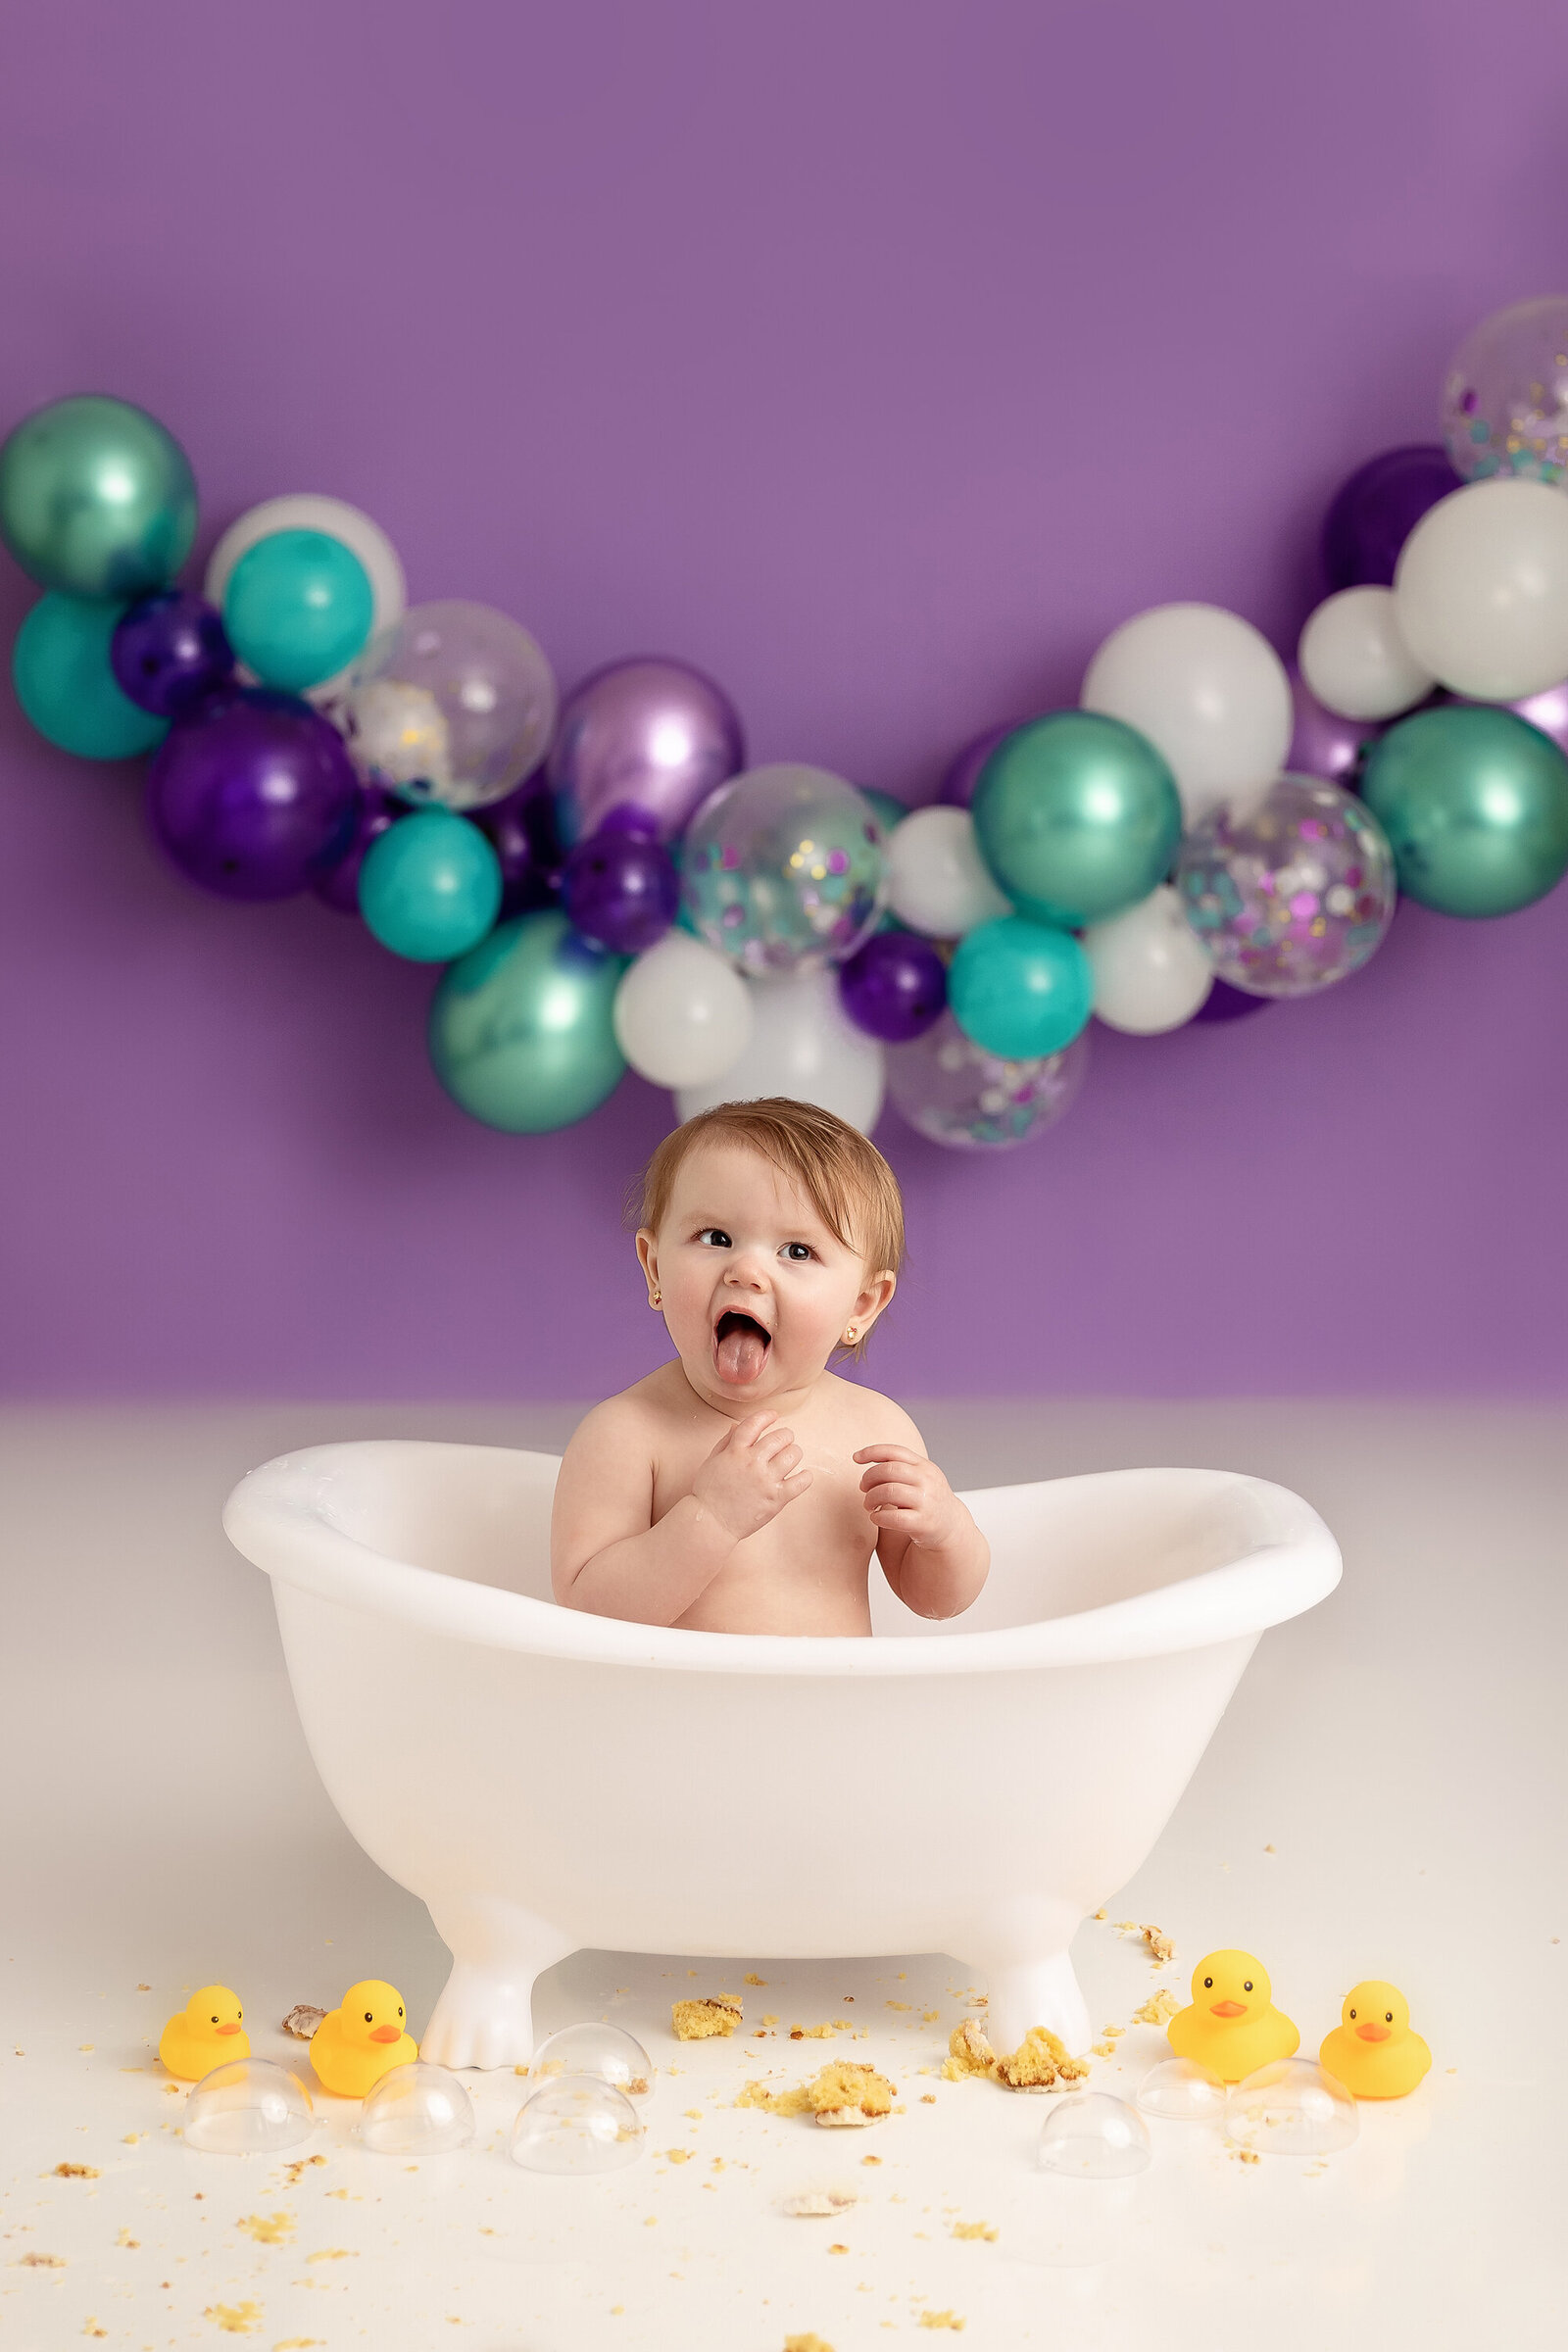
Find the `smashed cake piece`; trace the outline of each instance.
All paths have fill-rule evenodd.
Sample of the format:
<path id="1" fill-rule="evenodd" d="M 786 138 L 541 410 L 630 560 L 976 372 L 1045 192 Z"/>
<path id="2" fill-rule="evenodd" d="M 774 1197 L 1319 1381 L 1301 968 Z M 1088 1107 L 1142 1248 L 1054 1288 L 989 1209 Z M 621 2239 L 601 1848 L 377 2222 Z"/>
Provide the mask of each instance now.
<path id="1" fill-rule="evenodd" d="M 854 2191 L 834 2188 L 819 2188 L 797 2192 L 782 2199 L 782 2211 L 789 2216 L 799 2218 L 839 2218 L 858 2201 Z"/>
<path id="2" fill-rule="evenodd" d="M 1141 1931 L 1141 1937 L 1155 1965 L 1162 1966 L 1174 1960 L 1176 1955 L 1174 1941 L 1156 1926 L 1145 1925 Z"/>
<path id="3" fill-rule="evenodd" d="M 305 2003 L 295 2004 L 281 2022 L 281 2030 L 286 2034 L 307 2041 L 311 2040 L 325 2019 L 327 2012 L 319 2007 Z"/>
<path id="4" fill-rule="evenodd" d="M 943 2079 L 957 2081 L 976 2076 L 990 2076 L 996 2064 L 996 2054 L 982 2027 L 973 2019 L 965 2019 L 954 2028 L 950 2037 L 950 2054 L 942 2069 Z"/>
<path id="5" fill-rule="evenodd" d="M 1049 2092 L 1089 2077 L 1088 2062 L 1071 2056 L 1058 2036 L 1042 2027 L 1031 2028 L 1016 2051 L 1003 2055 L 996 2053 L 982 2029 L 971 2019 L 955 2028 L 950 2038 L 950 2055 L 942 2070 L 944 2079 L 956 2081 L 982 2076 L 1016 2091 Z"/>
<path id="6" fill-rule="evenodd" d="M 676 2037 L 685 2040 L 731 2036 L 743 2017 L 743 2002 L 735 1996 L 719 1994 L 679 2000 L 672 2004 L 672 2026 Z"/>
<path id="7" fill-rule="evenodd" d="M 823 2068 L 808 2089 L 817 2125 L 829 2128 L 859 2128 L 891 2114 L 894 2086 L 879 2071 L 867 2065 L 845 2061 L 833 2063 Z"/>

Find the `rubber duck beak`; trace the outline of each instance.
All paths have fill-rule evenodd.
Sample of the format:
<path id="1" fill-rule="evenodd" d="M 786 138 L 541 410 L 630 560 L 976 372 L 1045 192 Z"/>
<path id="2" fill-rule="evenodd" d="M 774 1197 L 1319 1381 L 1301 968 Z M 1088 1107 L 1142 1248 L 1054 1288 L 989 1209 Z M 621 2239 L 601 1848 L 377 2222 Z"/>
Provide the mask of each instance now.
<path id="1" fill-rule="evenodd" d="M 1369 2042 L 1378 2042 L 1391 2037 L 1391 2029 L 1383 2023 L 1369 2021 L 1357 2025 L 1355 2029 L 1358 2037 Z"/>
<path id="2" fill-rule="evenodd" d="M 396 2043 L 401 2037 L 401 2030 L 398 2026 L 386 2025 L 372 2030 L 369 2038 L 375 2042 L 385 2044 Z"/>
<path id="3" fill-rule="evenodd" d="M 218 2025 L 217 2031 L 220 2035 L 228 2035 L 240 2033 L 240 2024 L 236 2021 Z"/>
<path id="4" fill-rule="evenodd" d="M 1229 2019 L 1246 2014 L 1247 2004 L 1228 1999 L 1211 2005 L 1211 2014 L 1217 2017 Z"/>

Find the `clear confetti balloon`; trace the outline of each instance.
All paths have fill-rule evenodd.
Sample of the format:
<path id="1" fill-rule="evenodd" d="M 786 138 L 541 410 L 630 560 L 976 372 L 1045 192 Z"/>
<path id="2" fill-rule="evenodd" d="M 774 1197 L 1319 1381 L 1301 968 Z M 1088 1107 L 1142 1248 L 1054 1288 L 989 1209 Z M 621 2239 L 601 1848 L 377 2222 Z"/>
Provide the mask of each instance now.
<path id="1" fill-rule="evenodd" d="M 1326 780 L 1286 774 L 1261 795 L 1227 803 L 1204 815 L 1183 842 L 1176 882 L 1186 914 L 1224 981 L 1251 995 L 1268 998 L 1303 997 L 1344 978 L 1366 962 L 1383 939 L 1396 907 L 1396 886 L 1393 854 L 1381 824 L 1357 798 Z"/>
<path id="2" fill-rule="evenodd" d="M 1072 2096 L 1054 2107 L 1044 2124 L 1039 2149 L 1040 2168 L 1073 2177 L 1102 2180 L 1129 2177 L 1148 2169 L 1152 2154 L 1149 2131 L 1134 2106 L 1111 2093 L 1090 2092 Z"/>
<path id="3" fill-rule="evenodd" d="M 352 671 L 337 712 L 362 778 L 416 804 L 436 803 L 462 812 L 504 799 L 541 760 L 556 724 L 557 690 L 550 664 L 533 639 L 510 617 L 482 604 L 450 600 L 417 606 L 373 639 Z"/>
<path id="4" fill-rule="evenodd" d="M 1083 1033 L 1061 1052 L 1026 1059 L 1007 1059 L 991 1054 L 967 1037 L 948 1010 L 914 1041 L 886 1051 L 888 1096 L 909 1125 L 935 1143 L 955 1150 L 991 1151 L 1010 1148 L 1040 1134 L 1067 1109 L 1079 1089 L 1087 1058 L 1087 1038 Z"/>
<path id="5" fill-rule="evenodd" d="M 885 899 L 883 833 L 874 808 L 857 788 L 827 770 L 787 761 L 750 770 L 720 786 L 694 815 L 684 841 L 682 860 L 683 899 L 699 935 L 748 972 L 760 976 L 808 972 L 849 957 L 875 927 Z"/>
<path id="6" fill-rule="evenodd" d="M 310 2092 L 298 2074 L 272 2062 L 253 2057 L 219 2066 L 199 2081 L 188 2095 L 182 2129 L 185 2145 L 206 2152 L 241 2154 L 280 2152 L 307 2139 L 315 2127 Z"/>
<path id="7" fill-rule="evenodd" d="M 560 2175 L 592 2175 L 617 2170 L 635 2161 L 642 2152 L 646 2137 L 644 2122 L 623 2092 L 595 2076 L 567 2074 L 546 2078 L 524 2100 L 514 2125 L 509 2149 L 514 2161 L 527 2170 Z"/>
<path id="8" fill-rule="evenodd" d="M 1292 2057 L 1261 2067 L 1231 2089 L 1225 2105 L 1225 2134 L 1235 2144 L 1260 2154 L 1314 2155 L 1331 2153 L 1351 2144 L 1359 2133 L 1356 2103 L 1348 2090 L 1316 2062 Z"/>
<path id="9" fill-rule="evenodd" d="M 531 2082 L 566 2074 L 591 2077 L 609 2083 L 629 2098 L 648 2095 L 655 2071 L 646 2049 L 627 2032 L 608 2023 L 587 2021 L 566 2027 L 547 2038 L 537 2049 L 530 2070 Z"/>
<path id="10" fill-rule="evenodd" d="M 474 2114 L 468 2092 L 458 2077 L 439 2065 L 417 2061 L 392 2068 L 372 2087 L 363 2101 L 359 2129 L 360 2140 L 373 2151 L 386 2154 L 432 2155 L 466 2145 L 474 2135 Z"/>
<path id="11" fill-rule="evenodd" d="M 1470 480 L 1509 473 L 1559 485 L 1568 469 L 1568 295 L 1532 299 L 1497 312 L 1478 326 L 1456 354 L 1443 384 L 1442 426 L 1449 459 L 1456 471 Z"/>

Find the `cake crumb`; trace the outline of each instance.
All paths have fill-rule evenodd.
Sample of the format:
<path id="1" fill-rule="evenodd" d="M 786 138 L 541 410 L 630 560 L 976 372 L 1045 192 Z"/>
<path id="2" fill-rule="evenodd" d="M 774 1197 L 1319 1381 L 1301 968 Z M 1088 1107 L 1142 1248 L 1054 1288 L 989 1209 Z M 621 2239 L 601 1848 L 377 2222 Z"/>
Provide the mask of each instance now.
<path id="1" fill-rule="evenodd" d="M 748 1972 L 743 1980 L 746 1984 L 758 1987 L 765 1986 L 767 1982 L 755 1972 Z"/>
<path id="2" fill-rule="evenodd" d="M 1176 1993 L 1170 1987 L 1161 1987 L 1134 2012 L 1133 2022 L 1157 2027 L 1166 2025 L 1179 2011 L 1182 2005 Z"/>
<path id="3" fill-rule="evenodd" d="M 687 2147 L 673 2146 L 662 2152 L 671 2164 L 682 2164 L 690 2160 L 695 2151 Z"/>
<path id="4" fill-rule="evenodd" d="M 829 2245 L 828 2250 L 829 2254 L 840 2255 L 847 2255 L 850 2250 L 848 2244 L 841 2241 L 835 2241 Z"/>
<path id="5" fill-rule="evenodd" d="M 702 1998 L 692 1998 L 676 2001 L 672 2006 L 672 2026 L 676 2037 L 685 2040 L 730 2036 L 743 2016 L 743 2005 L 738 1997 L 723 1994 Z"/>
<path id="6" fill-rule="evenodd" d="M 782 2201 L 782 2210 L 786 2215 L 797 2218 L 836 2218 L 852 2208 L 858 2201 L 856 2192 L 845 2189 L 830 2188 L 802 2191 L 787 2197 Z"/>
<path id="7" fill-rule="evenodd" d="M 813 2331 L 789 2335 L 785 2338 L 784 2352 L 834 2352 L 834 2347 Z"/>
<path id="8" fill-rule="evenodd" d="M 862 2166 L 878 2167 L 882 2164 L 883 2160 L 880 2156 L 869 2153 L 860 2159 Z"/>
<path id="9" fill-rule="evenodd" d="M 13 2267 L 63 2269 L 67 2267 L 66 2258 L 48 2252 L 28 2251 L 20 2256 Z"/>
<path id="10" fill-rule="evenodd" d="M 937 2104 L 936 2094 L 930 2093 L 920 2094 L 920 2103 Z"/>
<path id="11" fill-rule="evenodd" d="M 1093 1918 L 1099 1922 L 1104 1922 L 1107 1916 L 1105 1908 L 1102 1907 L 1093 1914 Z"/>
<path id="12" fill-rule="evenodd" d="M 1260 2151 L 1245 2148 L 1238 2148 L 1234 2152 L 1241 2162 L 1248 2164 L 1258 2164 L 1261 2160 Z"/>
<path id="13" fill-rule="evenodd" d="M 53 2177 L 75 2179 L 75 2178 L 96 2179 L 102 2177 L 98 2168 L 83 2164 L 64 2161 L 57 2164 L 53 2171 Z"/>
<path id="14" fill-rule="evenodd" d="M 984 2221 L 970 2223 L 956 2223 L 951 2234 L 958 2240 L 982 2240 L 995 2243 L 999 2236 L 999 2228 Z"/>
<path id="15" fill-rule="evenodd" d="M 1262 1850 L 1267 1854 L 1274 1855 L 1277 1850 L 1275 1845 L 1271 1842 L 1265 1844 Z"/>
<path id="16" fill-rule="evenodd" d="M 261 2306 L 253 2301 L 245 2301 L 235 2306 L 220 2304 L 205 2308 L 203 2316 L 216 2324 L 221 2331 L 239 2334 L 255 2333 L 262 2316 Z"/>
<path id="17" fill-rule="evenodd" d="M 966 2322 L 952 2309 L 936 2311 L 925 2311 L 919 2315 L 916 2324 L 920 2328 L 963 2331 Z"/>
<path id="18" fill-rule="evenodd" d="M 260 2244 L 274 2245 L 284 2244 L 293 2236 L 296 2226 L 293 2215 L 285 2210 L 279 2210 L 270 2215 L 253 2213 L 238 2220 L 235 2227 Z"/>
<path id="19" fill-rule="evenodd" d="M 1032 2027 L 1015 2052 L 1002 2055 L 996 2053 L 979 2024 L 967 2019 L 955 2028 L 950 2038 L 950 2055 L 942 2070 L 945 2079 L 955 2081 L 984 2076 L 1013 2090 L 1034 2093 L 1054 2090 L 1069 2082 L 1085 2080 L 1091 2072 L 1086 2061 L 1071 2056 L 1058 2036 L 1042 2027 Z"/>
<path id="20" fill-rule="evenodd" d="M 818 2124 L 831 2128 L 862 2128 L 892 2112 L 893 2084 L 875 2069 L 868 2066 L 840 2061 L 824 2066 L 812 2081 L 783 2093 L 770 2092 L 761 2081 L 748 2082 L 734 2103 L 739 2107 L 756 2107 L 776 2116 L 789 2117 L 809 2112 Z"/>

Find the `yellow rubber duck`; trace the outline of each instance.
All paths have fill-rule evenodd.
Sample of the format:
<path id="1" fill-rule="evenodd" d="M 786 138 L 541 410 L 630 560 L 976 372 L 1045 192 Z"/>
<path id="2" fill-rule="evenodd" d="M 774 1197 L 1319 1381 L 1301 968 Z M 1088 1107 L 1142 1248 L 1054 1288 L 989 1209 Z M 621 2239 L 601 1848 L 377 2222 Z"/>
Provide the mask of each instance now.
<path id="1" fill-rule="evenodd" d="M 1398 2098 L 1413 2092 L 1432 2065 L 1428 2044 L 1410 2029 L 1408 2004 L 1396 1987 L 1384 1981 L 1367 1980 L 1354 1986 L 1343 2004 L 1341 2025 L 1329 2033 L 1320 2048 L 1319 2063 L 1358 2099 Z"/>
<path id="2" fill-rule="evenodd" d="M 1198 2062 L 1224 2082 L 1235 2082 L 1267 2063 L 1293 2055 L 1300 2043 L 1296 2025 L 1272 2004 L 1270 1978 L 1253 1955 L 1238 1950 L 1219 1950 L 1200 1961 L 1192 1977 L 1193 2003 L 1170 2020 L 1167 2032 L 1171 2047 L 1177 2055 Z"/>
<path id="3" fill-rule="evenodd" d="M 387 2072 L 417 2059 L 417 2044 L 405 2029 L 405 2009 L 401 1994 L 385 1981 L 367 1980 L 350 1986 L 339 2008 L 328 2013 L 311 2040 L 309 2057 L 324 2088 L 341 2096 L 363 2098 Z"/>
<path id="4" fill-rule="evenodd" d="M 184 2010 L 171 2017 L 162 2033 L 158 2057 L 172 2075 L 194 2082 L 220 2065 L 250 2057 L 250 2044 L 242 2026 L 243 2011 L 238 1997 L 227 1985 L 208 1984 L 192 1994 Z"/>

